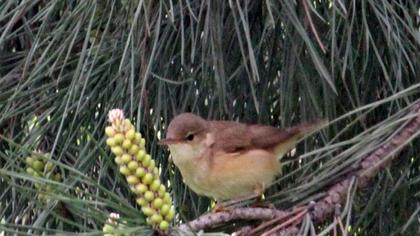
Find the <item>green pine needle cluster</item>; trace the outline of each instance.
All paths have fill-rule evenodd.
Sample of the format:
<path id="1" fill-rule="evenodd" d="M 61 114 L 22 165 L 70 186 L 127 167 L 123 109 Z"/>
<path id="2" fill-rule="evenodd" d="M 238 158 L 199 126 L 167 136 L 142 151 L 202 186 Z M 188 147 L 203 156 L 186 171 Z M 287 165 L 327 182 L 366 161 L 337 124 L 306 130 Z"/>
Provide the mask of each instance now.
<path id="1" fill-rule="evenodd" d="M 26 171 L 29 175 L 40 178 L 44 178 L 59 182 L 61 182 L 62 178 L 61 173 L 57 171 L 56 167 L 50 160 L 50 154 L 46 153 L 34 152 L 31 155 L 25 158 L 25 162 L 27 167 Z M 43 201 L 48 201 L 48 193 L 53 193 L 54 189 L 54 186 L 48 183 L 34 183 L 38 193 L 38 198 Z"/>

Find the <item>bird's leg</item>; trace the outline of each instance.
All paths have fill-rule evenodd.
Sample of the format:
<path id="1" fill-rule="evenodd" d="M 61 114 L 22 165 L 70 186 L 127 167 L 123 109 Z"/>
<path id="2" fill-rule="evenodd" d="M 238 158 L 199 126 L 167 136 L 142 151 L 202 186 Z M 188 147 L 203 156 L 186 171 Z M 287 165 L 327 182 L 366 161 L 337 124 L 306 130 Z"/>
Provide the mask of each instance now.
<path id="1" fill-rule="evenodd" d="M 259 201 L 255 202 L 252 206 L 252 207 L 265 208 L 271 209 L 275 209 L 275 207 L 272 203 L 266 202 Z"/>
<path id="2" fill-rule="evenodd" d="M 275 208 L 273 204 L 269 203 L 263 202 L 264 197 L 263 194 L 264 190 L 264 186 L 260 184 L 259 185 L 258 184 L 254 190 L 254 194 L 258 196 L 259 196 L 256 200 L 256 202 L 252 205 L 253 207 L 268 208 L 273 209 Z"/>
<path id="3" fill-rule="evenodd" d="M 261 196 L 258 194 L 253 194 L 251 195 L 250 195 L 234 199 L 222 202 L 221 203 L 217 203 L 214 209 L 212 210 L 215 212 L 230 210 L 228 209 L 234 207 L 234 205 L 240 202 L 253 199 Z"/>
<path id="4" fill-rule="evenodd" d="M 257 185 L 255 189 L 253 194 L 241 197 L 227 201 L 219 203 L 217 203 L 213 211 L 216 212 L 225 211 L 232 207 L 236 204 L 243 201 L 250 200 L 257 198 L 257 202 L 261 202 L 263 194 L 263 189 L 262 185 Z"/>

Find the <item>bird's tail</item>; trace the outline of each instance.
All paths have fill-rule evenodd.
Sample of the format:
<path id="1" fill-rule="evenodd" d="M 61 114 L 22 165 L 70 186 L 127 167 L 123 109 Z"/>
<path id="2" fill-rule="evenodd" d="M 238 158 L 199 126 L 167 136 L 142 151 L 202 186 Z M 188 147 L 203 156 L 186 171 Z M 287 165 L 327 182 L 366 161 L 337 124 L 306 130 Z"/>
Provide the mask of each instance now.
<path id="1" fill-rule="evenodd" d="M 321 119 L 310 122 L 302 123 L 291 127 L 286 130 L 292 134 L 292 135 L 280 145 L 279 145 L 274 148 L 274 152 L 277 156 L 279 160 L 296 146 L 296 144 L 306 137 L 309 136 L 324 127 L 328 124 L 328 120 L 326 119 Z"/>
<path id="2" fill-rule="evenodd" d="M 290 128 L 298 130 L 297 134 L 299 137 L 299 139 L 303 138 L 310 135 L 326 126 L 328 124 L 328 120 L 326 119 L 321 119 L 310 122 L 308 122 L 300 124 Z"/>

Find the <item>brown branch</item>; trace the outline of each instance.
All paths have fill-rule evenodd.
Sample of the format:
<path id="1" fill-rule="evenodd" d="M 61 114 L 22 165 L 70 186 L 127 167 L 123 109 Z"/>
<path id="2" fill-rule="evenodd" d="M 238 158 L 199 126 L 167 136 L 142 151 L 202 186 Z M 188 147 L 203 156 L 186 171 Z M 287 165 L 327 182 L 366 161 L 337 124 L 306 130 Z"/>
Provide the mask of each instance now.
<path id="1" fill-rule="evenodd" d="M 287 211 L 283 211 L 275 209 L 263 208 L 234 208 L 222 212 L 210 213 L 203 215 L 196 219 L 192 221 L 185 224 L 180 225 L 179 229 L 186 231 L 198 231 L 207 227 L 218 224 L 228 222 L 232 220 L 270 220 L 279 217 L 283 217 L 289 214 Z"/>
<path id="2" fill-rule="evenodd" d="M 357 177 L 359 186 L 366 186 L 371 178 L 374 176 L 390 162 L 392 158 L 385 158 L 399 151 L 407 142 L 407 141 L 417 135 L 420 128 L 420 99 L 413 107 L 413 111 L 418 115 L 408 121 L 404 128 L 389 141 L 383 144 L 357 164 L 352 166 L 353 171 L 344 179 L 331 186 L 324 197 L 307 205 L 311 219 L 315 222 L 323 222 L 328 216 L 333 215 L 337 205 L 343 202 L 346 198 L 347 192 L 351 185 L 353 177 Z M 272 220 L 277 222 L 289 217 L 292 219 L 297 218 L 296 210 L 290 211 L 285 211 L 273 209 L 261 208 L 234 208 L 225 212 L 209 213 L 178 227 L 182 230 L 198 231 L 205 228 L 234 220 Z M 280 233 L 288 232 L 288 235 L 295 235 L 297 232 L 296 224 L 293 224 L 288 227 L 283 229 Z M 245 227 L 240 230 L 238 235 L 246 235 L 255 230 Z"/>
<path id="3" fill-rule="evenodd" d="M 293 225 L 293 223 L 296 223 L 296 221 L 300 220 L 307 214 L 307 210 L 305 210 L 303 211 L 284 222 L 282 224 L 278 225 L 261 235 L 264 236 L 268 236 L 273 234 L 288 226 Z"/>
<path id="4" fill-rule="evenodd" d="M 272 225 L 277 224 L 285 219 L 289 218 L 293 215 L 298 214 L 304 211 L 305 211 L 305 214 L 308 210 L 308 207 L 307 206 L 303 207 L 295 208 L 287 214 L 282 217 L 278 217 L 268 221 L 261 224 L 257 227 L 253 229 L 250 233 L 250 235 L 254 235 L 258 232 Z"/>
<path id="5" fill-rule="evenodd" d="M 358 170 L 355 174 L 359 179 L 359 186 L 366 186 L 371 178 L 377 174 L 380 170 L 386 166 L 391 159 L 384 159 L 389 155 L 401 149 L 404 145 L 406 141 L 415 135 L 415 131 L 420 130 L 420 101 L 413 106 L 413 110 L 418 113 L 417 117 L 413 118 L 403 129 L 388 142 L 382 145 L 369 155 L 362 160 L 358 166 Z M 325 197 L 317 201 L 312 212 L 312 219 L 316 222 L 320 222 L 330 215 L 334 212 L 334 206 L 341 203 L 345 198 L 348 189 L 351 183 L 351 178 L 349 177 L 332 186 Z"/>

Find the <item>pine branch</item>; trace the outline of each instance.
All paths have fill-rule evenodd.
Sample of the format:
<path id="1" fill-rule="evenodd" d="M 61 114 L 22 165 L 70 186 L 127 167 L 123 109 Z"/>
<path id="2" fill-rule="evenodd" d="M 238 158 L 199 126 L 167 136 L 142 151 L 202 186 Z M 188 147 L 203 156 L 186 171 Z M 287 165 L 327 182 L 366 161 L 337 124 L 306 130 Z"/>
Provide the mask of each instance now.
<path id="1" fill-rule="evenodd" d="M 325 196 L 319 200 L 310 203 L 303 208 L 307 210 L 313 222 L 319 223 L 325 220 L 334 213 L 337 205 L 345 201 L 347 192 L 356 176 L 360 187 L 366 186 L 372 178 L 381 170 L 388 165 L 392 158 L 387 158 L 399 151 L 413 138 L 419 134 L 420 126 L 420 100 L 415 103 L 412 109 L 417 115 L 406 123 L 399 133 L 387 142 L 380 146 L 374 151 L 352 167 L 352 171 L 343 179 L 330 187 Z M 283 210 L 249 207 L 251 208 L 237 208 L 223 212 L 209 213 L 187 223 L 180 225 L 180 229 L 186 231 L 197 231 L 234 220 L 269 220 L 278 225 L 282 221 L 284 226 L 289 220 L 294 219 L 294 222 L 290 222 L 287 226 L 275 228 L 268 233 L 278 233 L 290 235 L 289 232 L 296 232 L 296 226 L 303 218 L 304 214 L 296 213 L 296 210 Z M 236 232 L 239 235 L 248 235 L 266 227 L 268 224 L 263 224 L 254 229 L 245 227 Z"/>
<path id="2" fill-rule="evenodd" d="M 406 142 L 419 134 L 414 131 L 420 130 L 420 100 L 413 106 L 413 110 L 417 113 L 417 117 L 412 118 L 404 128 L 388 142 L 380 146 L 368 156 L 363 159 L 360 163 L 357 170 L 343 180 L 337 183 L 330 188 L 327 195 L 322 199 L 316 202 L 316 203 L 311 214 L 312 218 L 315 222 L 320 222 L 333 213 L 335 205 L 340 203 L 344 200 L 351 183 L 351 177 L 354 176 L 358 177 L 358 182 L 361 187 L 366 186 L 371 178 L 373 177 L 389 163 L 392 159 L 386 157 L 395 153 L 405 146 Z"/>
<path id="3" fill-rule="evenodd" d="M 186 224 L 182 224 L 179 228 L 182 230 L 187 231 L 187 230 L 196 231 L 215 225 L 228 222 L 232 220 L 270 220 L 275 218 L 282 217 L 289 215 L 289 212 L 275 209 L 259 208 L 249 207 L 251 208 L 236 208 L 230 209 L 226 211 L 220 212 L 210 213 L 203 215 L 196 219 Z"/>

